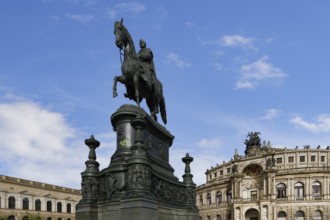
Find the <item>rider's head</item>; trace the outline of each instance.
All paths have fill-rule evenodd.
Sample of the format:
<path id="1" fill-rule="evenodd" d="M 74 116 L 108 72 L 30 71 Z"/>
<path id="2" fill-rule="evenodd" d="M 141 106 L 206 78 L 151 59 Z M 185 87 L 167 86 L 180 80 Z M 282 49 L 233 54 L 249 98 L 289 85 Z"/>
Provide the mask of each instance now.
<path id="1" fill-rule="evenodd" d="M 140 47 L 141 49 L 146 48 L 146 42 L 142 39 L 140 39 Z"/>

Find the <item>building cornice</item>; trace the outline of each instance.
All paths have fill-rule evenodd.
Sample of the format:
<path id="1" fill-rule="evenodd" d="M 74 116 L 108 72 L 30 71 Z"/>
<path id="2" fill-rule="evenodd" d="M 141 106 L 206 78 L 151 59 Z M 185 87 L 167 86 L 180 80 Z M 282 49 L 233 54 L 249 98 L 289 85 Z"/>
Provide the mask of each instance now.
<path id="1" fill-rule="evenodd" d="M 35 181 L 18 178 L 2 175 L 0 175 L 0 182 L 2 182 L 12 184 L 17 184 L 19 185 L 32 187 L 40 189 L 44 189 L 48 191 L 53 191 L 58 192 L 69 193 L 81 196 L 81 190 L 65 187 L 54 185 L 49 184 Z"/>

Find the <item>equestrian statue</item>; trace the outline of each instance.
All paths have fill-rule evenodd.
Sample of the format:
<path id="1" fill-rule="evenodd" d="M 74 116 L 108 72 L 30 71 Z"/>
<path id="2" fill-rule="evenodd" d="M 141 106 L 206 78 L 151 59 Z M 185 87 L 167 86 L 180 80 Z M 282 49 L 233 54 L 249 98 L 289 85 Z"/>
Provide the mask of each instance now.
<path id="1" fill-rule="evenodd" d="M 113 93 L 113 97 L 117 97 L 117 81 L 118 81 L 125 85 L 126 89 L 125 97 L 135 101 L 139 108 L 140 107 L 140 103 L 144 97 L 149 108 L 151 117 L 157 121 L 157 115 L 160 110 L 162 121 L 167 124 L 165 101 L 163 93 L 162 83 L 157 78 L 155 68 L 153 61 L 153 54 L 150 48 L 147 48 L 144 40 L 140 39 L 140 46 L 141 50 L 137 54 L 136 52 L 133 40 L 129 32 L 123 24 L 123 18 L 119 21 L 116 21 L 114 25 L 115 42 L 120 51 L 124 51 L 123 55 L 124 59 L 121 66 L 122 76 L 114 76 Z"/>

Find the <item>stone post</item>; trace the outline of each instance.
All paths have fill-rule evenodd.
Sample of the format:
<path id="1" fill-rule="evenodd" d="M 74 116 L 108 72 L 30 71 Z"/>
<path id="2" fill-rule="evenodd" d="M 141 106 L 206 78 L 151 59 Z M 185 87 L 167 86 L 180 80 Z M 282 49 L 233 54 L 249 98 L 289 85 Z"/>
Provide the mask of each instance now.
<path id="1" fill-rule="evenodd" d="M 191 186 L 195 186 L 195 184 L 194 184 L 192 179 L 193 175 L 191 173 L 190 164 L 193 160 L 193 158 L 189 156 L 188 152 L 185 157 L 182 158 L 182 160 L 185 164 L 185 174 L 183 176 L 183 182 L 188 186 L 193 185 Z"/>
<path id="2" fill-rule="evenodd" d="M 99 164 L 96 160 L 96 154 L 95 149 L 100 146 L 100 142 L 96 140 L 95 139 L 93 135 L 92 134 L 90 138 L 85 140 L 85 143 L 89 148 L 90 149 L 88 158 L 90 158 L 85 162 L 86 166 L 86 170 L 82 173 L 81 172 L 82 178 L 82 194 L 83 200 L 91 202 L 94 198 L 95 200 L 97 196 L 98 181 L 97 178 L 99 174 Z"/>
<path id="3" fill-rule="evenodd" d="M 99 171 L 99 164 L 96 160 L 96 153 L 95 149 L 100 146 L 100 142 L 96 140 L 95 139 L 93 135 L 91 135 L 90 138 L 85 140 L 85 144 L 90 148 L 88 159 L 89 158 L 85 163 L 86 164 L 86 168 L 85 173 L 98 173 Z"/>
<path id="4" fill-rule="evenodd" d="M 183 182 L 185 185 L 186 189 L 186 201 L 187 207 L 192 210 L 197 210 L 196 205 L 195 207 L 196 201 L 196 195 L 195 188 L 196 190 L 196 185 L 193 181 L 193 176 L 191 173 L 190 164 L 193 160 L 193 157 L 190 157 L 188 153 L 187 153 L 185 157 L 182 158 L 182 160 L 185 164 L 185 173 L 183 176 Z M 197 217 L 193 215 L 189 217 L 191 217 L 193 219 Z"/>
<path id="5" fill-rule="evenodd" d="M 85 144 L 89 147 L 89 151 L 88 160 L 85 162 L 86 166 L 86 170 L 81 173 L 82 179 L 81 188 L 82 186 L 82 199 L 79 203 L 80 208 L 81 209 L 77 210 L 76 217 L 77 220 L 82 220 L 97 219 L 97 215 L 96 208 L 92 203 L 96 203 L 98 195 L 98 190 L 99 184 L 98 180 L 99 172 L 99 164 L 96 160 L 96 154 L 95 149 L 100 146 L 100 142 L 96 140 L 92 134 L 90 138 L 85 140 Z"/>

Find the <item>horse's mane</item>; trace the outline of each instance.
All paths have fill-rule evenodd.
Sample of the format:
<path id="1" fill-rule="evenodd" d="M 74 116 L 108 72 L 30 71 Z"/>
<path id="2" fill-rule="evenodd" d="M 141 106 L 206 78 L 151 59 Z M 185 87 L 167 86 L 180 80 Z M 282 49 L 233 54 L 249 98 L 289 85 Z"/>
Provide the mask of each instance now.
<path id="1" fill-rule="evenodd" d="M 132 49 L 132 51 L 135 55 L 136 53 L 136 51 L 133 39 L 130 34 L 126 27 L 124 26 L 122 22 L 117 21 L 116 20 L 115 25 L 118 29 L 120 27 L 122 32 L 124 32 L 124 35 L 128 38 L 126 39 L 125 39 L 130 45 Z"/>

